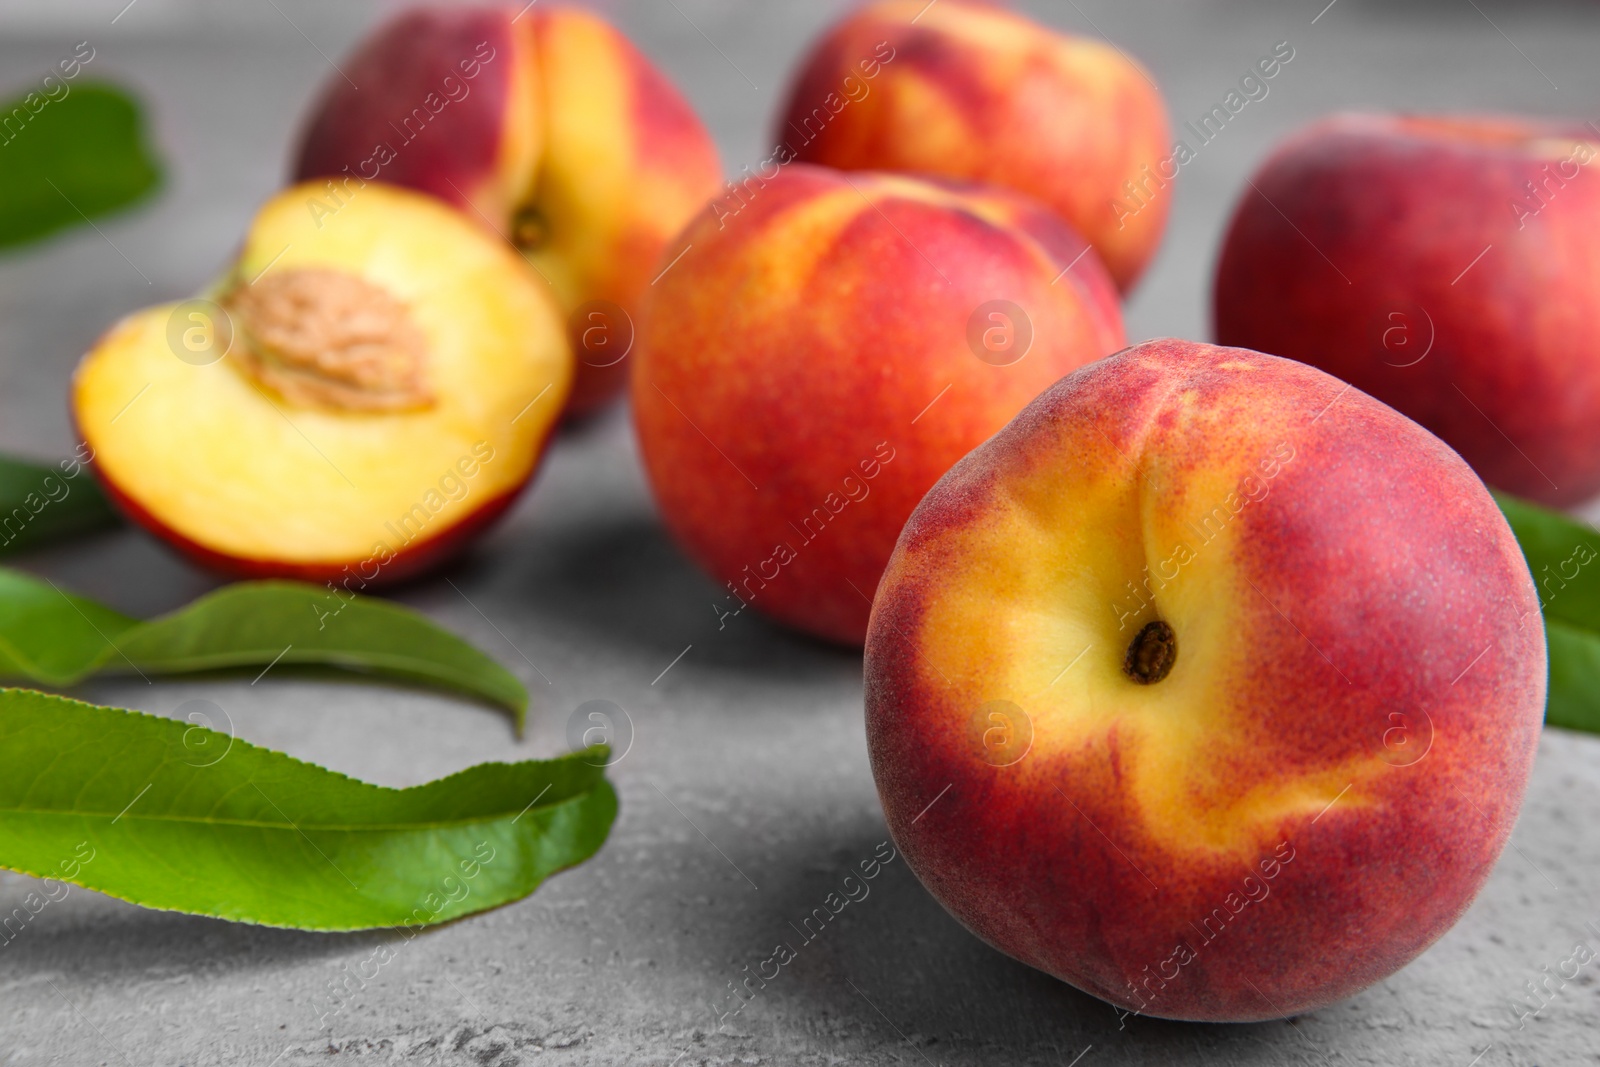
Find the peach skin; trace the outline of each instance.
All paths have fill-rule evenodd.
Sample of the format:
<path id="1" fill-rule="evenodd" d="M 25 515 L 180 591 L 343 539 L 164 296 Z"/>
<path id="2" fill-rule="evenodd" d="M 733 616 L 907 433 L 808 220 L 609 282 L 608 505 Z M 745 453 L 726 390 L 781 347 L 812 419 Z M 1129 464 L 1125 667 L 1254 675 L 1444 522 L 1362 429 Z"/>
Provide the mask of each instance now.
<path id="1" fill-rule="evenodd" d="M 1600 222 L 1600 180 L 1588 171 L 1600 148 L 1600 133 L 1590 125 L 1492 116 L 1341 115 L 1318 121 L 1280 145 L 1242 194 L 1223 245 L 1214 286 L 1216 336 L 1221 343 L 1244 345 L 1316 365 L 1399 409 L 1450 443 L 1492 486 L 1551 505 L 1575 506 L 1600 492 L 1600 248 L 1593 239 Z"/>
<path id="2" fill-rule="evenodd" d="M 1061 375 L 1123 346 L 1124 336 L 1114 288 L 1091 248 L 1047 209 L 1008 191 L 792 164 L 748 196 L 735 216 L 708 209 L 674 245 L 690 248 L 651 289 L 632 389 L 634 416 L 645 466 L 665 522 L 684 547 L 727 591 L 722 614 L 753 608 L 826 640 L 860 645 L 876 584 L 906 516 L 939 476 Z"/>
<path id="3" fill-rule="evenodd" d="M 877 0 L 848 15 L 814 45 L 791 90 L 774 136 L 802 161 L 841 168 L 915 172 L 1004 185 L 1036 197 L 1056 211 L 1094 246 L 1122 292 L 1131 288 L 1157 249 L 1171 203 L 1170 189 L 1151 190 L 1149 206 L 1136 213 L 1118 212 L 1115 202 L 1126 195 L 1124 186 L 1171 151 L 1170 127 L 1161 95 L 1147 72 L 1109 44 L 1055 32 L 997 5 L 969 0 Z"/>
<path id="4" fill-rule="evenodd" d="M 331 77 L 304 132 L 294 166 L 296 179 L 325 178 L 324 212 L 357 194 L 364 181 L 378 180 L 417 188 L 455 204 L 516 244 L 551 286 L 566 313 L 579 370 L 568 408 L 574 416 L 593 412 L 624 390 L 639 299 L 667 242 L 717 191 L 721 172 L 713 142 L 685 99 L 620 32 L 592 14 L 566 7 L 474 7 L 423 6 L 400 14 L 374 32 L 342 65 L 345 76 Z"/>
<path id="5" fill-rule="evenodd" d="M 1350 995 L 1396 971 L 1442 935 L 1466 910 L 1504 847 L 1521 802 L 1541 728 L 1546 682 L 1545 644 L 1535 587 L 1514 537 L 1482 483 L 1449 447 L 1391 408 L 1309 366 L 1249 351 L 1165 339 L 1141 344 L 1066 377 L 943 477 L 910 517 L 877 593 L 866 648 L 866 727 L 872 769 L 893 838 L 925 886 L 958 920 L 994 947 L 1131 1013 L 1201 1021 L 1251 1021 L 1303 1013 Z"/>

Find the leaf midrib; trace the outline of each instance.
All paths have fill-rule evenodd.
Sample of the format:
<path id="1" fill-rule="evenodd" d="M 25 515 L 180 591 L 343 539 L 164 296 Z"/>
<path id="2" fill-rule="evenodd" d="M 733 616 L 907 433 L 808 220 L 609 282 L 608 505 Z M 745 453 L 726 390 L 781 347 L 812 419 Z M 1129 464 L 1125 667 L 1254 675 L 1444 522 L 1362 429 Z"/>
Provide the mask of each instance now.
<path id="1" fill-rule="evenodd" d="M 286 653 L 277 661 L 283 665 L 318 666 L 338 666 L 350 671 L 372 673 L 385 669 L 393 673 L 403 672 L 420 677 L 457 679 L 481 685 L 477 675 L 470 670 L 442 667 L 436 662 L 385 653 L 309 650 L 304 653 Z M 130 657 L 135 667 L 143 666 L 175 673 L 255 665 L 272 652 L 270 648 L 261 647 L 198 655 Z M 115 661 L 123 657 L 118 650 L 108 648 L 109 655 L 100 656 L 91 670 L 122 671 Z"/>
<path id="2" fill-rule="evenodd" d="M 0 816 L 47 816 L 98 819 L 110 818 L 114 821 L 148 822 L 248 829 L 269 829 L 302 833 L 308 830 L 331 833 L 422 831 L 454 828 L 520 817 L 524 814 L 550 811 L 592 797 L 597 790 L 591 789 L 558 802 L 518 809 L 515 813 L 509 810 L 479 817 L 406 823 L 372 823 L 344 824 L 275 822 L 271 821 L 193 816 L 74 811 L 70 810 L 9 807 L 0 807 Z"/>

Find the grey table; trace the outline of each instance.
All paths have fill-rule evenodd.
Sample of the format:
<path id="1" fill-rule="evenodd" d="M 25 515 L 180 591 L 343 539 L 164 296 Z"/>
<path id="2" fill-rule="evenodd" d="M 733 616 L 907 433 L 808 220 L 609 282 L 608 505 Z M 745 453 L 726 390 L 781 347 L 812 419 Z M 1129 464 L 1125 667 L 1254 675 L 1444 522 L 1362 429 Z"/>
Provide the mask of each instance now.
<path id="1" fill-rule="evenodd" d="M 480 761 L 563 751 L 569 714 L 584 700 L 611 699 L 629 712 L 634 742 L 615 770 L 623 810 L 604 852 L 524 901 L 417 937 L 321 1030 L 315 1017 L 325 993 L 391 935 L 314 936 L 151 912 L 76 889 L 0 952 L 0 1064 L 603 1064 L 1129 1064 L 1202 1063 L 1564 1064 L 1600 1061 L 1598 964 L 1585 969 L 1520 1030 L 1512 1005 L 1599 920 L 1600 741 L 1548 731 L 1512 847 L 1464 920 L 1420 960 L 1356 998 L 1290 1022 L 1205 1027 L 1135 1019 L 1121 1031 L 1110 1008 L 988 950 L 945 915 L 902 864 L 894 864 L 741 1013 L 722 1019 L 733 983 L 886 837 L 864 753 L 859 657 L 792 637 L 748 613 L 718 628 L 715 587 L 672 548 L 654 514 L 621 412 L 560 444 L 536 487 L 498 530 L 448 573 L 398 594 L 502 657 L 534 690 L 532 729 L 516 744 L 497 715 L 434 695 L 277 674 L 261 680 L 96 681 L 76 695 L 167 715 L 197 696 L 221 705 L 239 736 L 387 785 L 415 784 Z M 286 143 L 308 96 L 377 10 L 367 6 L 91 0 L 33 6 L 0 2 L 0 70 L 7 89 L 33 81 L 81 39 L 98 49 L 91 71 L 136 84 L 152 105 L 173 171 L 167 191 L 150 208 L 0 262 L 0 448 L 47 455 L 70 447 L 63 391 L 74 361 L 107 323 L 133 307 L 193 291 L 224 263 L 252 210 L 282 179 Z M 1154 69 L 1178 122 L 1210 109 L 1259 55 L 1287 39 L 1296 58 L 1182 175 L 1166 246 L 1129 308 L 1131 336 L 1207 336 L 1207 280 L 1232 196 L 1275 138 L 1329 108 L 1498 109 L 1600 117 L 1600 67 L 1592 59 L 1600 15 L 1593 7 L 1478 0 L 1398 4 L 1372 0 L 1160 4 L 1070 0 L 1025 5 L 1054 25 L 1109 36 Z M 730 170 L 765 157 L 765 133 L 798 49 L 842 4 L 681 0 L 605 6 L 686 88 L 717 134 Z M 170 609 L 216 583 L 128 531 L 26 559 L 25 565 L 138 614 Z M 0 914 L 17 905 L 30 882 L 0 874 Z"/>

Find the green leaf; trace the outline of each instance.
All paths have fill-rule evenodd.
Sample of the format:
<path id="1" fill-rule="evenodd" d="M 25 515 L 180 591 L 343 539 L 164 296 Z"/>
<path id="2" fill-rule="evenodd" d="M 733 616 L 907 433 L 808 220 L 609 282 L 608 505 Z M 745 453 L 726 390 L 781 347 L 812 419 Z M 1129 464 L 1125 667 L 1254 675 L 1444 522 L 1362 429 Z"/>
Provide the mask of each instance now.
<path id="1" fill-rule="evenodd" d="M 327 931 L 433 925 L 522 898 L 551 874 L 589 859 L 604 843 L 617 811 L 616 795 L 602 773 L 607 750 L 597 747 L 552 760 L 484 764 L 421 786 L 401 790 L 376 786 L 186 723 L 25 690 L 0 689 L 0 867 L 81 885 L 140 905 L 273 926 Z"/>
<path id="2" fill-rule="evenodd" d="M 139 625 L 138 621 L 88 599 L 74 596 L 47 582 L 9 568 L 0 568 L 0 678 L 25 678 L 58 687 L 74 684 L 98 669 L 106 658 L 116 655 L 115 644 L 122 635 Z"/>
<path id="3" fill-rule="evenodd" d="M 1564 515 L 1505 494 L 1495 493 L 1495 498 L 1515 534 L 1531 570 L 1537 588 L 1546 627 L 1550 664 L 1550 681 L 1546 720 L 1549 725 L 1600 733 L 1600 533 Z"/>
<path id="4" fill-rule="evenodd" d="M 41 465 L 0 455 L 0 555 L 21 551 L 117 525 L 119 518 L 83 464 L 75 459 L 66 459 L 55 465 Z M 5 161 L 0 149 L 0 164 Z"/>
<path id="5" fill-rule="evenodd" d="M 1600 733 L 1600 636 L 1594 629 L 1584 630 L 1547 617 L 1546 629 L 1550 661 L 1550 695 L 1546 718 L 1547 724 L 1593 733 Z"/>
<path id="6" fill-rule="evenodd" d="M 0 248 L 26 242 L 131 205 L 150 193 L 160 181 L 160 168 L 147 145 L 143 120 L 137 103 L 120 89 L 102 84 L 61 81 L 54 100 L 38 89 L 0 104 Z"/>
<path id="7" fill-rule="evenodd" d="M 529 697 L 521 682 L 489 656 L 414 611 L 386 601 L 298 582 L 264 581 L 232 584 L 168 615 L 144 623 L 15 570 L 0 567 L 0 676 L 54 686 L 69 686 L 96 672 L 171 674 L 222 669 L 296 665 L 332 667 L 456 691 L 508 709 L 520 735 Z"/>

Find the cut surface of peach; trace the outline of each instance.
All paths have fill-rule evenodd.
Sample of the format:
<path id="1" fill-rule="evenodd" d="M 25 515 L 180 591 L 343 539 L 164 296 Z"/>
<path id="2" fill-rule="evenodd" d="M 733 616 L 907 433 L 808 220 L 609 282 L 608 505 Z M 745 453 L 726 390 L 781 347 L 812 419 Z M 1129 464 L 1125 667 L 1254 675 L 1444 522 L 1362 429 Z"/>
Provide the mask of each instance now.
<path id="1" fill-rule="evenodd" d="M 114 326 L 82 360 L 73 384 L 74 417 L 103 481 L 134 518 L 212 564 L 247 573 L 329 577 L 353 564 L 375 572 L 393 561 L 432 553 L 503 508 L 531 475 L 570 388 L 573 366 L 562 315 L 548 289 L 512 247 L 434 198 L 377 183 L 344 186 L 333 215 L 310 209 L 330 196 L 324 183 L 308 183 L 279 193 L 258 214 L 235 265 L 204 300 L 158 306 L 131 315 Z"/>

